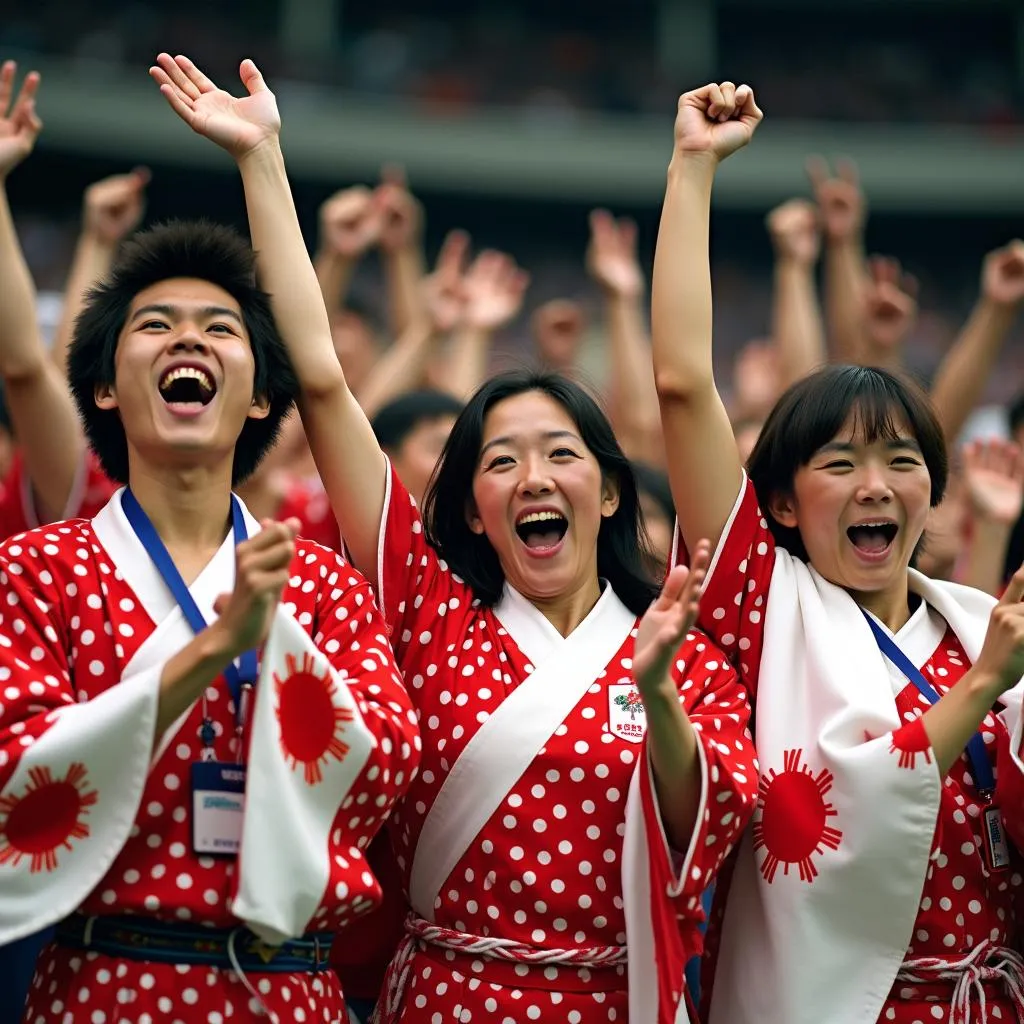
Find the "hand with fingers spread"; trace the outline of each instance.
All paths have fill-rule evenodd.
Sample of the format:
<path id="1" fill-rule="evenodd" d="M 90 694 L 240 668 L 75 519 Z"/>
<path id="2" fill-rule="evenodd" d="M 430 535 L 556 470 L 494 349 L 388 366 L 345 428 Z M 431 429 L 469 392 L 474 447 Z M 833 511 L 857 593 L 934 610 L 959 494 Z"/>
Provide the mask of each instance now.
<path id="1" fill-rule="evenodd" d="M 374 192 L 364 186 L 355 186 L 337 192 L 327 199 L 319 208 L 319 245 L 322 253 L 349 261 L 357 260 L 378 242 L 381 236 L 383 213 L 381 205 L 376 199 Z"/>
<path id="2" fill-rule="evenodd" d="M 586 328 L 586 317 L 582 308 L 579 304 L 570 300 L 556 299 L 545 303 L 536 309 L 531 318 L 531 329 L 540 361 L 545 368 L 559 372 L 571 371 L 575 366 L 577 356 Z"/>
<path id="3" fill-rule="evenodd" d="M 982 295 L 991 302 L 999 306 L 1018 307 L 1024 299 L 1024 241 L 1017 239 L 1007 245 L 988 254 L 984 260 L 982 278 Z"/>
<path id="4" fill-rule="evenodd" d="M 513 320 L 520 311 L 530 276 L 517 266 L 514 259 L 504 253 L 492 250 L 483 250 L 473 261 L 463 276 L 462 291 L 464 299 L 463 324 L 472 330 L 491 332 Z"/>
<path id="5" fill-rule="evenodd" d="M 145 189 L 151 177 L 148 168 L 139 167 L 127 174 L 115 175 L 101 180 L 88 187 L 84 195 L 84 232 L 99 241 L 107 245 L 116 245 L 137 228 L 143 217 L 145 206 Z"/>
<path id="6" fill-rule="evenodd" d="M 988 685 L 993 700 L 1000 694 L 1014 687 L 1024 674 L 1024 585 L 1024 565 L 1011 579 L 997 605 L 993 608 L 982 649 L 970 673 Z"/>
<path id="7" fill-rule="evenodd" d="M 295 552 L 295 539 L 301 526 L 298 519 L 290 518 L 282 522 L 267 519 L 261 522 L 261 532 L 237 545 L 235 556 L 236 564 L 235 585 L 232 593 L 219 595 L 213 608 L 219 617 L 212 628 L 216 628 L 223 638 L 228 659 L 234 659 L 244 652 L 261 646 L 266 640 L 280 596 L 289 578 L 289 567 Z"/>
<path id="8" fill-rule="evenodd" d="M 589 273 L 607 295 L 620 298 L 635 299 L 643 294 L 645 285 L 644 278 L 637 255 L 637 227 L 633 220 L 626 218 L 616 220 L 608 211 L 599 209 L 590 213 L 590 240 L 586 255 L 586 266 Z"/>
<path id="9" fill-rule="evenodd" d="M 850 160 L 837 160 L 835 176 L 831 172 L 828 164 L 822 157 L 812 157 L 807 162 L 807 172 L 811 182 L 824 231 L 830 242 L 848 241 L 859 237 L 863 231 L 866 214 L 866 202 L 861 189 L 856 165 Z"/>
<path id="10" fill-rule="evenodd" d="M 447 235 L 442 244 L 433 272 L 423 279 L 421 287 L 427 314 L 435 330 L 442 334 L 450 332 L 461 323 L 464 315 L 466 302 L 463 273 L 464 264 L 468 254 L 470 241 L 468 234 L 455 229 Z"/>
<path id="11" fill-rule="evenodd" d="M 753 90 L 747 85 L 737 86 L 730 82 L 709 84 L 680 96 L 675 124 L 675 150 L 680 157 L 709 157 L 721 161 L 748 143 L 763 116 L 755 101 Z"/>
<path id="12" fill-rule="evenodd" d="M 382 250 L 390 254 L 419 244 L 423 228 L 423 210 L 421 205 L 408 189 L 404 171 L 398 166 L 387 166 L 382 170 L 381 183 L 375 191 L 374 196 L 381 220 L 379 243 Z"/>
<path id="13" fill-rule="evenodd" d="M 917 318 L 917 281 L 912 275 L 904 274 L 898 260 L 875 256 L 868 261 L 868 277 L 862 298 L 862 316 L 868 359 L 876 355 L 890 353 L 899 348 L 905 341 Z"/>
<path id="14" fill-rule="evenodd" d="M 1009 526 L 1016 523 L 1024 507 L 1024 454 L 1019 446 L 1002 438 L 992 437 L 967 443 L 962 450 L 962 478 L 974 515 L 988 522 Z"/>
<path id="15" fill-rule="evenodd" d="M 239 98 L 219 88 L 186 57 L 161 53 L 149 73 L 172 108 L 193 131 L 206 137 L 229 152 L 237 161 L 278 137 L 281 123 L 276 100 L 253 61 L 246 59 L 240 64 L 239 73 L 247 94 Z"/>
<path id="16" fill-rule="evenodd" d="M 812 265 L 817 261 L 820 251 L 820 236 L 818 212 L 813 203 L 803 199 L 792 199 L 780 205 L 770 212 L 765 222 L 778 259 L 806 266 Z"/>
<path id="17" fill-rule="evenodd" d="M 35 100 L 40 80 L 39 72 L 31 71 L 26 75 L 16 98 L 14 98 L 14 86 L 17 67 L 16 62 L 8 60 L 0 68 L 0 182 L 31 153 L 42 127 L 42 123 L 35 111 Z"/>
<path id="18" fill-rule="evenodd" d="M 689 567 L 678 565 L 672 568 L 664 582 L 661 593 L 642 618 L 638 628 L 633 657 L 633 674 L 642 698 L 667 688 L 675 695 L 675 687 L 670 674 L 672 660 L 687 633 L 697 620 L 701 590 L 710 560 L 710 543 L 703 539 L 695 546 Z"/>

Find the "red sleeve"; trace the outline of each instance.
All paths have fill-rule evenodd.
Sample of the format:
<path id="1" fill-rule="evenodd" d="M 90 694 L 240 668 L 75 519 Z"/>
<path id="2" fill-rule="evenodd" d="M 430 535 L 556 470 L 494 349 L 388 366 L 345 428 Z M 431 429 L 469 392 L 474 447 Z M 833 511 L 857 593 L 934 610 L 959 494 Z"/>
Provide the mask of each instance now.
<path id="1" fill-rule="evenodd" d="M 298 518 L 301 524 L 299 536 L 317 543 L 336 552 L 342 552 L 342 545 L 339 527 L 331 509 L 326 493 L 320 488 L 310 487 L 308 483 L 300 481 L 292 485 L 286 493 L 280 504 L 277 518 L 282 520 L 292 517 Z"/>
<path id="2" fill-rule="evenodd" d="M 415 503 L 393 469 L 389 467 L 389 481 L 378 551 L 379 601 L 392 632 L 391 639 L 399 665 L 405 665 L 407 655 L 413 646 L 429 644 L 434 632 L 442 627 L 448 611 L 473 600 L 472 591 L 448 566 L 427 542 L 421 518 Z"/>
<path id="3" fill-rule="evenodd" d="M 714 555 L 704 588 L 700 609 L 699 624 L 723 651 L 740 672 L 752 698 L 756 692 L 763 639 L 765 605 L 775 561 L 775 542 L 759 506 L 753 485 L 745 476 L 743 487 Z M 677 552 L 685 551 L 677 528 Z"/>

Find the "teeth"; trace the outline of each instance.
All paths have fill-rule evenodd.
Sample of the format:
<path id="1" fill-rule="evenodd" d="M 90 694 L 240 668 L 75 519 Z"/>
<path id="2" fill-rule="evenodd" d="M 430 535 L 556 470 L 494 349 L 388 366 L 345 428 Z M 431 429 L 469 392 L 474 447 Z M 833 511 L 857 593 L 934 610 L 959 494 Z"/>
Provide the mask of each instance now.
<path id="1" fill-rule="evenodd" d="M 565 517 L 556 512 L 548 511 L 532 513 L 523 516 L 517 520 L 517 525 L 521 525 L 529 523 L 556 520 L 564 520 Z"/>
<path id="2" fill-rule="evenodd" d="M 891 521 L 866 521 L 854 524 L 854 527 L 868 528 L 887 527 L 895 526 L 896 524 Z"/>
<path id="3" fill-rule="evenodd" d="M 205 391 L 211 392 L 214 390 L 213 383 L 205 372 L 197 368 L 191 367 L 180 367 L 169 372 L 162 377 L 159 387 L 162 392 L 174 382 L 180 379 L 195 379 Z"/>

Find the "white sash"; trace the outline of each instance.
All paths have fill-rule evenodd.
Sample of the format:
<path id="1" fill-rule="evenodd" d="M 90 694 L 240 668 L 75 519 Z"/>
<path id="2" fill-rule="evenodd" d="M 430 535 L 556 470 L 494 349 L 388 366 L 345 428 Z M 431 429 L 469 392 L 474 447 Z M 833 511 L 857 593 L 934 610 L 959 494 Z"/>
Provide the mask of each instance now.
<path id="1" fill-rule="evenodd" d="M 450 770 L 426 817 L 414 855 L 410 883 L 410 901 L 414 910 L 427 921 L 434 921 L 434 902 L 449 875 L 477 835 L 553 733 L 575 707 L 636 626 L 636 619 L 608 586 L 585 620 L 567 637 L 562 638 L 537 609 L 506 585 L 505 593 L 494 613 L 536 670 L 515 689 L 476 732 Z"/>
<path id="2" fill-rule="evenodd" d="M 909 946 L 928 865 L 942 788 L 934 758 L 915 757 L 907 764 L 891 749 L 890 734 L 903 724 L 895 706 L 888 668 L 860 610 L 849 594 L 779 548 L 770 587 L 756 709 L 756 743 L 762 774 L 762 801 L 771 800 L 771 779 L 786 774 L 786 764 L 822 780 L 821 800 L 836 810 L 824 823 L 843 834 L 835 845 L 822 841 L 807 859 L 817 874 L 808 882 L 797 864 L 779 864 L 770 883 L 761 871 L 769 852 L 765 827 L 765 846 L 756 850 L 753 838 L 767 804 L 761 801 L 739 854 L 727 906 L 710 1016 L 710 1024 L 875 1024 Z M 933 581 L 911 570 L 909 587 L 940 613 L 957 634 L 970 660 L 978 658 L 994 599 L 969 588 Z"/>

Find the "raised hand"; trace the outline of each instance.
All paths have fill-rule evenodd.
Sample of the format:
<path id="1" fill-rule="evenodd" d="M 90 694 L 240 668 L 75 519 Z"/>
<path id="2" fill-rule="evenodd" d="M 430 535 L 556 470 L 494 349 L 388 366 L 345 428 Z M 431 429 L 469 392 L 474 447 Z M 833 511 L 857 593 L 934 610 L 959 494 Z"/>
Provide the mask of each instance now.
<path id="1" fill-rule="evenodd" d="M 991 613 L 988 628 L 981 652 L 971 671 L 993 681 L 995 694 L 1001 693 L 1014 687 L 1024 674 L 1024 606 L 1021 602 L 1024 597 L 1024 567 L 1020 567 L 1011 579 L 998 603 Z"/>
<path id="2" fill-rule="evenodd" d="M 993 437 L 968 443 L 962 450 L 962 478 L 974 515 L 993 523 L 1011 526 L 1018 520 L 1024 507 L 1024 454 L 1016 443 Z"/>
<path id="3" fill-rule="evenodd" d="M 145 189 L 151 177 L 148 168 L 140 167 L 127 174 L 111 176 L 93 184 L 86 189 L 84 196 L 84 231 L 107 245 L 115 245 L 137 228 L 142 219 L 145 207 Z"/>
<path id="4" fill-rule="evenodd" d="M 383 221 L 383 211 L 373 192 L 364 186 L 356 186 L 337 192 L 325 201 L 319 209 L 320 241 L 321 250 L 328 254 L 352 261 L 359 258 L 380 240 Z"/>
<path id="5" fill-rule="evenodd" d="M 866 202 L 860 187 L 857 166 L 850 160 L 837 160 L 835 176 L 831 172 L 828 164 L 822 157 L 811 157 L 806 166 L 820 213 L 822 225 L 829 240 L 836 242 L 845 241 L 858 237 L 863 230 L 866 213 Z"/>
<path id="6" fill-rule="evenodd" d="M 36 114 L 35 99 L 40 81 L 39 72 L 31 71 L 26 75 L 16 99 L 12 102 L 17 65 L 14 61 L 7 60 L 0 68 L 0 181 L 4 178 L 31 153 L 42 127 L 42 123 Z"/>
<path id="7" fill-rule="evenodd" d="M 818 212 L 813 203 L 803 199 L 791 199 L 772 210 L 766 220 L 766 225 L 778 258 L 803 265 L 812 265 L 817 261 L 820 250 L 820 236 Z"/>
<path id="8" fill-rule="evenodd" d="M 690 566 L 674 566 L 665 579 L 660 595 L 651 605 L 639 623 L 632 662 L 633 674 L 642 697 L 653 693 L 670 682 L 669 672 L 672 660 L 680 644 L 697 619 L 701 589 L 710 560 L 710 543 L 702 539 L 692 553 Z"/>
<path id="9" fill-rule="evenodd" d="M 750 417 L 758 419 L 766 416 L 778 399 L 783 389 L 781 364 L 778 350 L 771 340 L 755 339 L 746 343 L 737 354 L 733 367 L 732 383 L 733 397 L 733 414 L 738 418 Z"/>
<path id="10" fill-rule="evenodd" d="M 214 603 L 214 610 L 219 617 L 215 625 L 226 636 L 228 656 L 233 659 L 245 651 L 261 646 L 266 640 L 279 599 L 289 577 L 289 566 L 295 551 L 295 538 L 301 526 L 298 519 L 290 518 L 282 523 L 269 519 L 261 521 L 261 531 L 237 546 L 235 555 L 236 569 L 234 590 L 229 594 L 221 594 Z"/>
<path id="11" fill-rule="evenodd" d="M 464 300 L 463 323 L 470 328 L 483 331 L 493 331 L 514 319 L 522 307 L 523 299 L 529 280 L 529 275 L 518 267 L 510 256 L 493 250 L 483 250 L 473 261 L 464 275 L 462 282 L 462 293 Z"/>
<path id="12" fill-rule="evenodd" d="M 586 326 L 586 317 L 581 307 L 571 300 L 557 299 L 548 302 L 537 308 L 531 318 L 531 328 L 540 360 L 546 368 L 557 371 L 568 371 L 573 369 Z"/>
<path id="13" fill-rule="evenodd" d="M 862 315 L 866 341 L 870 348 L 876 351 L 892 351 L 904 342 L 913 326 L 917 315 L 917 281 L 913 276 L 904 274 L 898 260 L 882 257 L 872 257 L 868 263 L 869 276 L 862 298 Z"/>
<path id="14" fill-rule="evenodd" d="M 150 68 L 149 72 L 172 108 L 193 131 L 208 138 L 226 150 L 237 160 L 278 137 L 281 122 L 274 94 L 270 91 L 253 61 L 246 59 L 240 65 L 239 74 L 248 95 L 238 98 L 219 88 L 186 57 L 179 55 L 174 57 L 162 52 L 157 58 L 157 65 Z"/>
<path id="15" fill-rule="evenodd" d="M 465 232 L 456 230 L 449 232 L 442 244 L 433 272 L 422 280 L 422 288 L 426 309 L 435 330 L 443 334 L 451 331 L 462 322 L 466 304 L 463 271 L 464 263 L 468 253 L 470 240 Z"/>
<path id="16" fill-rule="evenodd" d="M 381 218 L 381 224 L 379 241 L 381 249 L 390 254 L 418 243 L 423 229 L 423 211 L 421 205 L 408 189 L 404 173 L 400 167 L 390 166 L 383 169 L 381 183 L 374 192 L 375 203 Z"/>
<path id="17" fill-rule="evenodd" d="M 617 221 L 607 210 L 597 209 L 590 214 L 590 240 L 586 255 L 586 267 L 591 276 L 608 295 L 624 298 L 636 298 L 643 294 L 645 281 L 637 255 L 637 229 L 634 221 L 624 218 Z"/>
<path id="18" fill-rule="evenodd" d="M 984 260 L 982 278 L 982 292 L 985 297 L 997 305 L 1018 306 L 1024 299 L 1024 241 L 1017 239 L 1007 245 L 988 254 Z"/>
<path id="19" fill-rule="evenodd" d="M 764 115 L 755 102 L 753 90 L 747 85 L 737 86 L 730 82 L 709 84 L 687 93 L 679 98 L 675 130 L 676 152 L 681 156 L 707 156 L 719 161 L 746 145 Z"/>

